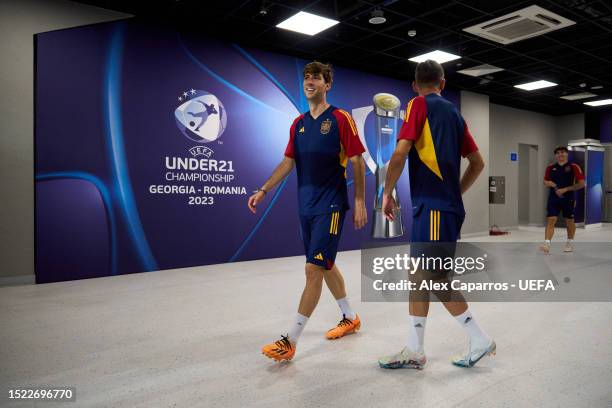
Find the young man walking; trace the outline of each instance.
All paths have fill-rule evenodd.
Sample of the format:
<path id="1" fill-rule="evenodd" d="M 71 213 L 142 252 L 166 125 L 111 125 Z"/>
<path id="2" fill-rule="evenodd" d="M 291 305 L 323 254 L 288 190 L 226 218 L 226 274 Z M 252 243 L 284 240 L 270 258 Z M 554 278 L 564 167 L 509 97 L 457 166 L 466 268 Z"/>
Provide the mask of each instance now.
<path id="1" fill-rule="evenodd" d="M 454 244 L 459 237 L 465 213 L 461 195 L 473 184 L 485 166 L 483 160 L 464 120 L 454 105 L 441 96 L 445 83 L 443 67 L 435 61 L 428 60 L 417 65 L 412 89 L 419 94 L 409 102 L 404 123 L 399 134 L 396 148 L 390 162 L 386 179 L 383 200 L 383 209 L 387 218 L 393 219 L 396 204 L 391 194 L 401 174 L 407 157 L 409 157 L 409 172 L 413 214 L 411 256 L 419 256 L 422 251 L 431 251 L 431 243 L 442 242 L 447 255 L 454 255 Z M 423 368 L 426 362 L 424 347 L 424 337 L 429 305 L 429 291 L 411 292 L 409 302 L 409 319 L 410 329 L 406 346 L 399 353 L 379 358 L 379 365 L 384 368 Z M 434 292 L 464 329 L 469 339 L 469 346 L 466 352 L 452 361 L 456 366 L 471 367 L 486 355 L 495 353 L 496 344 L 479 326 L 460 292 L 450 291 L 441 294 Z M 464 174 L 460 177 L 460 157 L 468 158 L 469 164 Z M 441 276 L 439 271 L 418 271 L 416 276 Z"/>
<path id="2" fill-rule="evenodd" d="M 290 136 L 283 159 L 271 176 L 258 191 L 249 198 L 248 207 L 254 214 L 258 204 L 264 199 L 265 195 L 289 174 L 295 166 L 297 168 L 299 213 L 306 258 L 305 272 L 306 282 L 293 323 L 287 335 L 263 347 L 262 354 L 277 361 L 289 360 L 293 358 L 299 338 L 319 300 L 324 280 L 337 301 L 343 316 L 339 323 L 325 334 L 328 339 L 336 339 L 359 330 L 361 323 L 359 317 L 352 308 L 347 297 L 343 277 L 335 264 L 335 260 L 345 215 L 349 207 L 346 179 L 346 167 L 349 160 L 353 166 L 355 191 L 353 223 L 356 229 L 362 228 L 367 222 L 365 202 L 365 165 L 361 156 L 365 149 L 360 141 L 354 121 L 348 113 L 327 103 L 326 96 L 332 85 L 333 77 L 331 66 L 314 61 L 304 67 L 303 91 L 310 109 L 296 118 L 290 128 Z"/>
<path id="3" fill-rule="evenodd" d="M 545 230 L 545 240 L 544 244 L 540 246 L 540 250 L 547 254 L 550 252 L 550 244 L 554 234 L 554 230 L 558 215 L 561 211 L 566 222 L 567 234 L 567 241 L 563 252 L 572 252 L 573 248 L 572 244 L 576 229 L 574 221 L 574 210 L 576 205 L 574 192 L 583 188 L 585 184 L 584 179 L 584 175 L 580 167 L 575 163 L 568 162 L 568 151 L 566 147 L 562 146 L 558 146 L 554 151 L 557 162 L 547 166 L 544 178 L 544 185 L 550 188 L 550 191 L 547 204 L 547 224 Z"/>

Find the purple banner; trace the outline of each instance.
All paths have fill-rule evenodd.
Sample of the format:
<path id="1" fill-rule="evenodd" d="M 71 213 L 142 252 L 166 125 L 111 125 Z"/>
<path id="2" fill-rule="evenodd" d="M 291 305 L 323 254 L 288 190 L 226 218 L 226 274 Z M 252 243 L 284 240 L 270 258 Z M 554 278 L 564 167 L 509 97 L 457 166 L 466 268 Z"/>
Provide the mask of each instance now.
<path id="1" fill-rule="evenodd" d="M 166 31 L 131 20 L 39 34 L 36 38 L 36 113 L 35 117 L 36 207 L 36 274 L 38 283 L 302 254 L 297 207 L 296 177 L 294 173 L 267 197 L 255 217 L 246 209 L 247 197 L 266 180 L 283 156 L 293 118 L 309 109 L 302 92 L 302 67 L 308 61 L 231 44 L 210 38 Z M 371 110 L 373 94 L 386 91 L 399 97 L 404 107 L 413 95 L 409 83 L 336 67 L 333 86 L 328 96 L 329 102 L 353 114 L 370 154 L 375 155 L 374 120 Z M 370 235 L 370 226 L 355 232 L 351 222 L 345 224 L 340 250 L 356 249 Z M 405 231 L 410 231 L 410 202 L 408 182 L 405 174 L 398 189 L 405 211 Z M 367 166 L 367 211 L 371 211 L 374 189 L 373 167 Z M 443 95 L 458 104 L 459 93 L 449 90 Z M 352 202 L 352 172 L 349 168 L 347 179 Z"/>

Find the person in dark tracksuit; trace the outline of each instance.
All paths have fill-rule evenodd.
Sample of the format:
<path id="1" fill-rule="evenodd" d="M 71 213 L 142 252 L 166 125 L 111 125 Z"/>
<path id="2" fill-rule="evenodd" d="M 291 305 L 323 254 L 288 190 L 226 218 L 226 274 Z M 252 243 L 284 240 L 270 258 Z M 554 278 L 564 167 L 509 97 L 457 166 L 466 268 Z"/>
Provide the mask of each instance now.
<path id="1" fill-rule="evenodd" d="M 554 151 L 557 162 L 547 166 L 544 178 L 544 185 L 550 188 L 547 206 L 547 223 L 545 231 L 545 242 L 540 246 L 540 250 L 547 254 L 550 252 L 550 244 L 554 233 L 554 229 L 559 213 L 562 213 L 566 221 L 567 235 L 567 241 L 563 252 L 573 252 L 572 242 L 575 234 L 574 211 L 576 203 L 574 192 L 584 187 L 584 175 L 579 165 L 568 161 L 568 152 L 567 148 L 563 146 L 558 146 Z"/>

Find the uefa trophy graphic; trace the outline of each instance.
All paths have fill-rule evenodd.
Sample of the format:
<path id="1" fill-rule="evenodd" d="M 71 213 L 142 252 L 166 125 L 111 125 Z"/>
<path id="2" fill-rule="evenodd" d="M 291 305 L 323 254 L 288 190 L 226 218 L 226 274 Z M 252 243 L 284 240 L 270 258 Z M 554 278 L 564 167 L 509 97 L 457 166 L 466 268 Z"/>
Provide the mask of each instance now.
<path id="1" fill-rule="evenodd" d="M 395 148 L 400 110 L 400 101 L 396 96 L 386 93 L 379 93 L 373 96 L 374 111 L 375 115 L 376 156 L 375 160 L 376 166 L 375 174 L 376 184 L 376 189 L 373 213 L 372 234 L 372 238 L 393 238 L 403 235 L 403 228 L 400 202 L 396 189 L 392 190 L 392 195 L 398 205 L 395 214 L 395 218 L 392 222 L 385 218 L 382 208 L 384 187 L 387 171 L 390 159 Z"/>

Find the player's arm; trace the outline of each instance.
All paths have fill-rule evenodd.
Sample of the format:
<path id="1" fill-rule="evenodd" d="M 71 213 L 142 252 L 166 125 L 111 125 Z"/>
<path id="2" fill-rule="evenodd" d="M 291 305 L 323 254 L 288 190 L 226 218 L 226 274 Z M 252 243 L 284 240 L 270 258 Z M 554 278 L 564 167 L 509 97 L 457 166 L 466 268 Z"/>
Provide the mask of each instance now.
<path id="1" fill-rule="evenodd" d="M 283 159 L 280 163 L 274 170 L 272 174 L 260 188 L 252 195 L 248 198 L 248 206 L 251 212 L 255 214 L 258 203 L 263 200 L 266 194 L 270 191 L 291 172 L 295 165 L 294 139 L 295 139 L 296 126 L 301 117 L 301 116 L 294 120 L 290 128 L 289 135 L 289 139 L 285 150 Z"/>
<path id="2" fill-rule="evenodd" d="M 461 194 L 464 194 L 474 183 L 485 167 L 484 161 L 473 138 L 464 119 L 464 135 L 461 146 L 461 156 L 467 159 L 469 163 L 468 166 L 460 180 L 460 186 Z"/>
<path id="3" fill-rule="evenodd" d="M 573 185 L 563 188 L 557 189 L 557 192 L 561 195 L 569 191 L 576 191 L 584 188 L 585 184 L 584 174 L 582 172 L 581 168 L 576 164 L 572 164 L 572 169 L 574 173 L 574 177 L 576 181 Z"/>
<path id="4" fill-rule="evenodd" d="M 403 171 L 407 157 L 414 143 L 412 140 L 404 139 L 397 140 L 398 141 L 389 163 L 385 180 L 385 185 L 383 195 L 383 201 L 382 208 L 385 215 L 389 220 L 393 220 L 395 217 L 394 212 L 396 205 L 394 198 L 392 197 L 392 193 Z"/>
<path id="5" fill-rule="evenodd" d="M 272 174 L 258 191 L 249 197 L 248 204 L 249 209 L 254 213 L 256 213 L 256 207 L 258 203 L 264 199 L 265 195 L 269 192 L 281 181 L 290 174 L 295 165 L 295 159 L 285 156 L 279 164 L 274 170 Z"/>
<path id="6" fill-rule="evenodd" d="M 544 184 L 546 187 L 555 188 L 557 187 L 556 183 L 555 183 L 551 180 L 550 179 L 550 173 L 552 166 L 553 165 L 548 165 L 550 166 L 547 166 L 544 178 Z"/>
<path id="7" fill-rule="evenodd" d="M 355 229 L 361 229 L 367 222 L 367 212 L 365 202 L 365 163 L 361 154 L 350 156 L 350 161 L 353 168 L 354 190 L 354 225 Z"/>
<path id="8" fill-rule="evenodd" d="M 564 190 L 569 191 L 576 191 L 581 189 L 584 188 L 585 184 L 585 181 L 583 180 L 579 180 L 578 182 L 572 185 L 565 188 L 564 189 Z"/>
<path id="9" fill-rule="evenodd" d="M 403 171 L 408 154 L 413 145 L 413 140 L 402 139 L 398 141 L 389 163 L 385 180 L 384 195 L 390 196 L 398 181 Z"/>
<path id="10" fill-rule="evenodd" d="M 469 163 L 468 166 L 463 175 L 460 182 L 461 194 L 463 194 L 471 187 L 483 170 L 485 166 L 484 161 L 479 151 L 477 149 L 466 156 Z"/>
<path id="11" fill-rule="evenodd" d="M 544 185 L 547 187 L 555 188 L 556 186 L 556 185 L 553 181 L 549 180 L 544 180 Z"/>
<path id="12" fill-rule="evenodd" d="M 261 190 L 266 193 L 270 191 L 286 177 L 288 176 L 293 169 L 295 165 L 295 159 L 285 156 L 281 162 L 277 166 L 274 170 L 272 174 L 266 181 L 260 189 Z"/>
<path id="13" fill-rule="evenodd" d="M 387 219 L 392 220 L 395 218 L 394 211 L 397 205 L 392 195 L 392 193 L 403 171 L 407 157 L 413 145 L 421 136 L 427 116 L 427 109 L 425 99 L 419 96 L 412 99 L 407 106 L 406 113 L 398 138 L 395 150 L 390 160 L 385 179 L 385 185 L 383 195 L 382 211 Z"/>
<path id="14" fill-rule="evenodd" d="M 353 221 L 355 229 L 361 229 L 367 222 L 367 214 L 365 202 L 365 164 L 361 154 L 366 151 L 359 137 L 356 124 L 350 114 L 344 110 L 338 109 L 333 112 L 337 122 L 340 141 L 343 151 L 349 159 L 353 168 L 355 203 L 354 202 Z"/>

